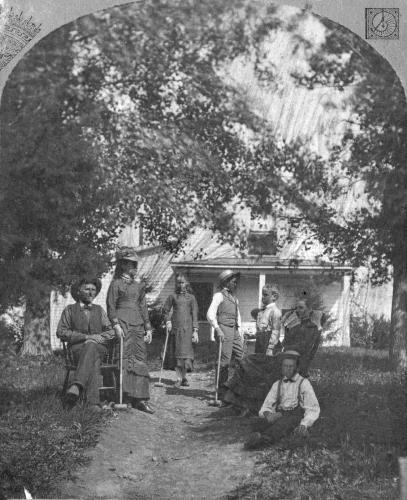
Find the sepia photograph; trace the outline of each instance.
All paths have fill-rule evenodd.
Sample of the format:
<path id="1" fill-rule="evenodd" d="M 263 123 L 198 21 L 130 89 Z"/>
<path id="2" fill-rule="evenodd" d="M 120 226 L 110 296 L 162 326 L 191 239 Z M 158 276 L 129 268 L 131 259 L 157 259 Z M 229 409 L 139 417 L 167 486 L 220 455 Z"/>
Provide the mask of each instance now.
<path id="1" fill-rule="evenodd" d="M 361 0 L 270 1 L 264 0 L 53 0 L 0 0 L 0 499 L 241 500 L 407 500 L 407 62 L 407 8 L 401 0 L 366 3 Z"/>

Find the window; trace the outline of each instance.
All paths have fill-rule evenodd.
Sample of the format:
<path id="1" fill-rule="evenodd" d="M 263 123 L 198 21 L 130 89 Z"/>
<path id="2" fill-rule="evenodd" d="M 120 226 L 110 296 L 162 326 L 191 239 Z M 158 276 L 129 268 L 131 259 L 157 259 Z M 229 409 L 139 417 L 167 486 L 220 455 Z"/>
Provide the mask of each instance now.
<path id="1" fill-rule="evenodd" d="M 198 321 L 206 321 L 206 315 L 212 300 L 213 292 L 213 284 L 204 282 L 192 282 L 191 284 L 192 292 L 195 296 L 198 304 Z"/>
<path id="2" fill-rule="evenodd" d="M 249 234 L 248 239 L 248 253 L 251 255 L 276 255 L 277 251 L 276 231 L 256 231 L 252 230 Z"/>

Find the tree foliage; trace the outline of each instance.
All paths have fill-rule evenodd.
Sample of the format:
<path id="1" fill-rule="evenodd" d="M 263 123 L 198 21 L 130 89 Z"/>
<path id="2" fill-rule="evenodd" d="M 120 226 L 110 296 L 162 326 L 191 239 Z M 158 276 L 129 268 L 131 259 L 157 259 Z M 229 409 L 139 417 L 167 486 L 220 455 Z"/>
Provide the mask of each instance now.
<path id="1" fill-rule="evenodd" d="M 373 270 L 373 280 L 379 283 L 390 279 L 389 266 L 397 264 L 397 274 L 406 269 L 405 256 L 407 240 L 406 226 L 407 172 L 406 168 L 407 150 L 407 106 L 403 88 L 397 75 L 388 62 L 365 42 L 344 28 L 324 19 L 327 32 L 326 41 L 318 52 L 314 53 L 310 59 L 311 72 L 307 75 L 294 75 L 300 84 L 312 88 L 318 85 L 333 86 L 341 90 L 353 88 L 348 101 L 353 111 L 341 143 L 332 151 L 328 164 L 321 170 L 322 180 L 329 188 L 325 190 L 325 197 L 316 209 L 305 214 L 327 249 L 335 250 L 339 259 L 351 262 L 354 266 L 367 265 Z M 335 202 L 347 191 L 351 191 L 356 187 L 349 210 L 341 212 Z M 313 172 L 308 168 L 296 174 L 295 179 L 313 178 Z M 301 189 L 304 195 L 311 190 L 302 184 Z"/>
<path id="2" fill-rule="evenodd" d="M 288 209 L 313 229 L 331 257 L 358 265 L 369 263 L 375 271 L 378 280 L 387 278 L 387 268 L 405 245 L 405 98 L 397 77 L 379 55 L 351 33 L 325 20 L 325 42 L 318 48 L 298 28 L 310 13 L 298 11 L 283 19 L 276 7 L 246 0 L 168 1 L 148 1 L 141 8 L 136 4 L 88 16 L 44 38 L 15 70 L 6 88 L 2 105 L 2 184 L 0 204 L 3 214 L 0 241 L 0 302 L 3 308 L 22 299 L 38 305 L 51 287 L 63 287 L 85 271 L 100 274 L 108 269 L 115 238 L 123 225 L 138 218 L 149 241 L 157 241 L 169 251 L 180 251 L 186 238 L 197 225 L 217 230 L 224 238 L 242 247 L 246 245 L 234 215 L 241 207 L 250 207 L 253 218 L 271 214 L 286 214 Z M 270 123 L 252 108 L 243 94 L 223 76 L 226 67 L 239 58 L 254 64 L 256 83 L 272 93 L 275 72 L 267 51 L 268 37 L 278 30 L 285 30 L 295 41 L 295 51 L 303 50 L 307 64 L 292 75 L 300 87 L 331 86 L 351 90 L 348 104 L 354 110 L 342 143 L 332 150 L 328 160 L 317 155 L 306 143 L 281 141 L 276 138 Z M 343 197 L 354 185 L 362 185 L 360 202 L 343 211 Z"/>
<path id="3" fill-rule="evenodd" d="M 115 238 L 122 225 L 138 217 L 148 238 L 157 241 L 169 250 L 177 251 L 197 224 L 219 230 L 226 239 L 242 245 L 233 215 L 234 210 L 241 204 L 251 205 L 254 216 L 270 212 L 295 196 L 277 174 L 284 168 L 300 168 L 301 163 L 310 159 L 307 152 L 297 153 L 295 148 L 278 148 L 265 122 L 252 111 L 239 93 L 222 79 L 221 66 L 241 54 L 254 54 L 257 64 L 261 63 L 260 44 L 268 32 L 280 26 L 275 7 L 267 7 L 242 0 L 234 0 L 233 5 L 217 2 L 148 2 L 140 9 L 134 5 L 89 16 L 48 36 L 37 45 L 14 72 L 5 90 L 2 106 L 2 212 L 7 214 L 2 222 L 0 257 L 3 278 L 0 291 L 0 303 L 5 307 L 23 298 L 37 304 L 52 285 L 62 287 L 84 271 L 100 273 L 106 270 Z M 235 131 L 240 127 L 250 131 L 253 139 L 248 142 Z"/>
<path id="4" fill-rule="evenodd" d="M 0 270 L 2 277 L 0 288 L 0 302 L 3 308 L 18 303 L 23 297 L 34 305 L 51 285 L 63 285 L 85 270 L 96 271 L 106 264 L 105 246 L 116 232 L 117 228 L 111 217 L 111 206 L 115 204 L 116 193 L 107 180 L 106 173 L 100 167 L 96 148 L 87 141 L 82 132 L 82 123 L 69 114 L 70 103 L 76 99 L 74 90 L 76 83 L 72 70 L 74 62 L 67 39 L 67 29 L 63 29 L 42 41 L 20 65 L 8 83 L 2 102 L 1 195 L 0 202 L 2 215 L 0 235 Z M 102 110 L 93 108 L 94 115 Z"/>

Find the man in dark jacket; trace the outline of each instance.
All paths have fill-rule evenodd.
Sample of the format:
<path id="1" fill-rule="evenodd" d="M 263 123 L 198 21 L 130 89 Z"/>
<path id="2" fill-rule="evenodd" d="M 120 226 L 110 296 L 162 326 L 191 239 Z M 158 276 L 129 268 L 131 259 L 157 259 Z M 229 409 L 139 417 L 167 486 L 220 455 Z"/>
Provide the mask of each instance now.
<path id="1" fill-rule="evenodd" d="M 77 302 L 66 307 L 63 312 L 57 328 L 57 337 L 68 344 L 68 349 L 72 352 L 74 359 L 77 363 L 77 368 L 75 372 L 75 377 L 65 396 L 64 403 L 66 407 L 73 407 L 83 392 L 87 401 L 94 409 L 100 409 L 99 390 L 100 363 L 107 351 L 107 343 L 115 337 L 115 333 L 105 312 L 101 306 L 93 304 L 93 301 L 101 289 L 101 281 L 96 278 L 83 278 L 72 286 L 71 295 Z"/>

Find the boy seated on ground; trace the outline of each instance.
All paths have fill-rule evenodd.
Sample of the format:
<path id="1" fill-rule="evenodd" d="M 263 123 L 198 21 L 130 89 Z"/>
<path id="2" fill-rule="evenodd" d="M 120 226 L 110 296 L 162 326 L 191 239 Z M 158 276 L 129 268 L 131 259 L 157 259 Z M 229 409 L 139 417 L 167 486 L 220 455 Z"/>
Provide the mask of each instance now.
<path id="1" fill-rule="evenodd" d="M 308 379 L 301 376 L 298 371 L 299 360 L 300 356 L 298 352 L 290 350 L 280 354 L 282 358 L 282 378 L 274 383 L 259 412 L 259 416 L 264 420 L 256 424 L 257 430 L 245 444 L 245 449 L 254 449 L 275 443 L 292 432 L 303 436 L 307 435 L 309 429 L 319 417 L 320 409 L 319 404 L 311 384 Z"/>

